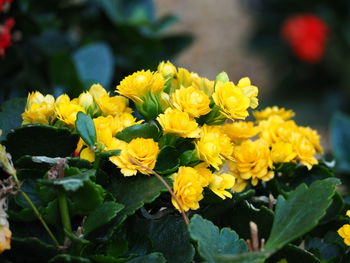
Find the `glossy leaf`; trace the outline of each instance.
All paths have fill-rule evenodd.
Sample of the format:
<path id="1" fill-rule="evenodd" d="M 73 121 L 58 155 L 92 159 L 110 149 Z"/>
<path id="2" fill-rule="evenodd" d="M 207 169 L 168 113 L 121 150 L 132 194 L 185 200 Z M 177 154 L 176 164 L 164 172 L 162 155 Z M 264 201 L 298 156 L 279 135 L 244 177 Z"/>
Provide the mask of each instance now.
<path id="1" fill-rule="evenodd" d="M 191 219 L 190 223 L 189 228 L 190 235 L 193 240 L 197 241 L 198 245 L 198 251 L 200 255 L 206 262 L 211 263 L 215 263 L 217 262 L 215 258 L 220 255 L 226 254 L 235 255 L 242 253 L 247 252 L 247 248 L 244 240 L 240 239 L 236 233 L 228 228 L 223 228 L 221 230 L 210 221 L 204 219 L 198 215 L 194 215 Z"/>
<path id="2" fill-rule="evenodd" d="M 180 163 L 179 154 L 175 147 L 167 146 L 162 149 L 158 155 L 157 160 L 155 167 L 155 171 L 159 173 L 160 174 L 169 174 L 176 171 L 179 166 Z"/>
<path id="3" fill-rule="evenodd" d="M 59 157 L 63 157 L 70 156 L 75 150 L 79 137 L 78 135 L 74 134 L 67 128 L 61 128 L 37 124 L 35 124 L 21 127 L 8 134 L 5 142 L 4 143 L 8 152 L 11 154 L 13 159 L 16 160 L 22 156 L 27 155 L 36 156 Z"/>
<path id="4" fill-rule="evenodd" d="M 91 117 L 86 114 L 82 112 L 78 112 L 76 122 L 76 129 L 81 137 L 87 145 L 93 148 L 96 142 L 97 138 L 96 131 L 93 120 L 92 121 Z"/>
<path id="5" fill-rule="evenodd" d="M 83 227 L 84 229 L 84 235 L 86 235 L 111 221 L 124 207 L 123 205 L 113 202 L 106 202 L 99 206 L 94 210 L 90 213 L 85 222 Z"/>
<path id="6" fill-rule="evenodd" d="M 274 220 L 270 236 L 265 247 L 266 251 L 275 251 L 304 234 L 316 226 L 319 221 L 326 213 L 326 209 L 330 206 L 332 198 L 335 192 L 335 187 L 338 182 L 337 180 L 326 179 L 321 181 L 315 181 L 309 188 L 304 184 L 300 185 L 297 189 L 289 193 L 287 200 L 280 196 L 278 197 Z"/>
<path id="7" fill-rule="evenodd" d="M 144 123 L 142 124 L 137 124 L 126 128 L 117 134 L 117 138 L 124 141 L 129 142 L 134 139 L 139 137 L 144 138 L 151 138 L 157 141 L 160 135 L 160 132 L 157 126 L 148 123 Z"/>

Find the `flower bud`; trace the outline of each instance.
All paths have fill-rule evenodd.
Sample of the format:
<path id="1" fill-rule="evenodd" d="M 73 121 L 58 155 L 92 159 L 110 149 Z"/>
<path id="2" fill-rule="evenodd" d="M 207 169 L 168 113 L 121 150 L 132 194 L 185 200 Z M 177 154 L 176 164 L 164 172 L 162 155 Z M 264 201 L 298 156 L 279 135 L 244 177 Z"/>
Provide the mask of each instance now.
<path id="1" fill-rule="evenodd" d="M 215 79 L 215 84 L 219 82 L 225 82 L 223 83 L 228 82 L 229 82 L 229 78 L 226 72 L 222 72 L 218 74 Z"/>
<path id="2" fill-rule="evenodd" d="M 163 77 L 167 78 L 172 77 L 176 74 L 177 71 L 175 66 L 170 62 L 168 61 L 166 62 L 162 61 L 158 66 L 158 67 L 157 71 L 163 75 Z"/>
<path id="3" fill-rule="evenodd" d="M 82 93 L 81 93 L 78 99 L 79 104 L 87 111 L 89 110 L 87 109 L 94 107 L 94 101 L 92 95 L 88 92 L 84 92 Z"/>

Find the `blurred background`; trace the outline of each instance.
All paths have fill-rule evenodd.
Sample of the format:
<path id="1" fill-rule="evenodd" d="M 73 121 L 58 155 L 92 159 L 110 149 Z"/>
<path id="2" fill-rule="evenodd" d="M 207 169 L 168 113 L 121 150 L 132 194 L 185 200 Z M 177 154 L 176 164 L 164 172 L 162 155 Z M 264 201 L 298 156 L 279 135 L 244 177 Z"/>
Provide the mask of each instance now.
<path id="1" fill-rule="evenodd" d="M 350 1 L 346 0 L 223 0 L 217 1 L 205 0 L 57 0 L 0 0 L 0 102 L 15 97 L 25 96 L 29 91 L 36 90 L 57 95 L 65 92 L 74 97 L 93 83 L 98 82 L 111 91 L 124 76 L 141 69 L 155 69 L 159 61 L 168 60 L 212 80 L 220 71 L 226 71 L 234 82 L 247 75 L 259 89 L 260 107 L 276 105 L 295 110 L 297 123 L 318 129 L 323 136 L 323 145 L 330 150 L 329 130 L 343 148 L 347 141 L 350 150 L 350 122 L 347 116 L 350 112 Z M 335 155 L 342 155 L 350 170 L 350 152 L 336 151 Z M 334 119 L 334 113 L 343 111 Z"/>

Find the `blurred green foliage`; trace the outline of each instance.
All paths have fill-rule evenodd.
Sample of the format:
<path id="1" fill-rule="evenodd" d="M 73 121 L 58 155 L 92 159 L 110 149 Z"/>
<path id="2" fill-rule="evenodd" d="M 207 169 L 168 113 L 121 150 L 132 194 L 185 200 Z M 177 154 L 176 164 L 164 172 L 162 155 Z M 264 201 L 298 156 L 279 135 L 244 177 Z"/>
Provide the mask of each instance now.
<path id="1" fill-rule="evenodd" d="M 260 54 L 265 56 L 272 68 L 273 80 L 275 88 L 270 94 L 270 101 L 265 103 L 277 103 L 284 106 L 294 105 L 298 104 L 303 105 L 301 111 L 306 111 L 305 107 L 312 107 L 312 111 L 318 113 L 308 119 L 327 124 L 332 114 L 336 110 L 350 111 L 350 42 L 350 33 L 349 29 L 350 21 L 350 1 L 344 0 L 311 0 L 307 1 L 297 0 L 252 0 L 243 2 L 253 14 L 255 22 L 250 41 L 251 48 Z M 297 58 L 293 53 L 291 48 L 281 35 L 281 27 L 285 19 L 294 15 L 307 13 L 315 15 L 325 21 L 329 29 L 329 34 L 323 59 L 319 63 L 309 64 Z"/>
<path id="2" fill-rule="evenodd" d="M 165 30 L 177 21 L 176 17 L 170 15 L 157 19 L 155 15 L 155 7 L 152 0 L 43 0 L 39 1 L 25 0 L 14 1 L 6 16 L 15 18 L 15 25 L 14 29 L 15 39 L 13 44 L 6 52 L 5 57 L 0 60 L 0 102 L 12 97 L 25 96 L 29 91 L 38 90 L 44 93 L 52 93 L 56 95 L 65 92 L 72 96 L 76 96 L 92 83 L 99 82 L 108 89 L 112 89 L 123 77 L 137 70 L 144 68 L 155 69 L 159 61 L 170 59 L 190 44 L 193 38 L 187 34 L 164 34 Z"/>

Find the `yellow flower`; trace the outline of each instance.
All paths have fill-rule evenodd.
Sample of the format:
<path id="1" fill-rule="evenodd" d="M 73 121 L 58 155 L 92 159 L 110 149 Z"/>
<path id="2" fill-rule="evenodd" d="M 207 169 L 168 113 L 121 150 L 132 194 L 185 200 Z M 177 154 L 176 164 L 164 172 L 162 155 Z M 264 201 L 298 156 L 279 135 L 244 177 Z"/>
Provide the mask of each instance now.
<path id="1" fill-rule="evenodd" d="M 140 124 L 144 121 L 142 120 L 136 121 L 136 119 L 132 114 L 128 112 L 124 112 L 124 113 L 115 116 L 114 119 L 114 123 L 118 125 L 112 126 L 115 128 L 111 131 L 113 131 L 113 136 L 117 135 L 115 134 L 117 133 L 123 130 L 123 129 L 136 124 Z"/>
<path id="2" fill-rule="evenodd" d="M 94 162 L 95 160 L 95 154 L 93 150 L 91 148 L 87 147 L 83 149 L 80 153 L 80 158 L 83 159 L 84 159 L 90 162 Z"/>
<path id="3" fill-rule="evenodd" d="M 250 98 L 244 95 L 242 89 L 238 88 L 231 82 L 217 82 L 215 86 L 215 90 L 212 96 L 215 103 L 220 109 L 222 114 L 226 117 L 232 119 L 245 119 L 249 114 L 247 110 L 250 105 Z"/>
<path id="4" fill-rule="evenodd" d="M 190 138 L 194 138 L 199 136 L 199 131 L 198 125 L 195 120 L 188 115 L 188 113 L 175 109 L 167 108 L 164 114 L 160 114 L 157 118 L 157 120 L 162 127 L 165 133 L 171 133 L 176 134 L 181 137 Z"/>
<path id="5" fill-rule="evenodd" d="M 145 71 L 144 70 L 138 71 L 124 78 L 117 87 L 117 92 L 122 95 L 132 100 L 137 103 L 140 103 L 144 101 L 144 97 L 150 92 L 159 93 L 165 88 L 165 80 L 161 74 L 156 72 L 152 72 L 149 70 Z"/>
<path id="6" fill-rule="evenodd" d="M 234 186 L 230 189 L 233 191 L 237 193 L 239 193 L 243 191 L 247 186 L 248 185 L 248 181 L 241 178 L 235 177 L 236 181 L 235 179 L 235 183 Z"/>
<path id="7" fill-rule="evenodd" d="M 350 210 L 347 210 L 346 215 L 348 217 L 350 217 Z"/>
<path id="8" fill-rule="evenodd" d="M 162 61 L 158 66 L 157 71 L 163 75 L 163 77 L 167 78 L 169 77 L 173 77 L 176 73 L 177 72 L 176 68 L 172 63 L 168 61 L 166 62 Z"/>
<path id="9" fill-rule="evenodd" d="M 194 78 L 198 78 L 198 74 L 191 72 L 190 72 L 186 69 L 182 68 L 178 68 L 177 73 L 172 81 L 172 88 L 173 86 L 176 90 L 177 89 L 183 86 L 183 87 L 187 87 L 191 86 Z"/>
<path id="10" fill-rule="evenodd" d="M 259 133 L 259 128 L 255 126 L 253 122 L 238 121 L 236 122 L 224 124 L 222 128 L 224 133 L 229 136 L 232 141 L 236 143 L 238 143 L 242 141 L 243 140 L 253 137 Z"/>
<path id="11" fill-rule="evenodd" d="M 350 225 L 348 224 L 343 225 L 338 231 L 337 231 L 340 236 L 344 239 L 344 243 L 349 246 L 350 246 Z"/>
<path id="12" fill-rule="evenodd" d="M 194 168 L 181 166 L 177 173 L 174 177 L 173 188 L 174 193 L 182 207 L 183 207 L 184 211 L 188 211 L 190 209 L 195 210 L 199 208 L 199 201 L 203 198 L 202 191 L 203 193 L 203 188 L 201 184 L 201 180 L 199 174 Z M 176 201 L 172 197 L 172 203 L 177 210 L 181 211 Z"/>
<path id="13" fill-rule="evenodd" d="M 317 131 L 312 129 L 309 127 L 304 127 L 300 126 L 298 130 L 298 132 L 300 132 L 302 134 L 311 142 L 315 149 L 317 153 L 323 153 L 323 149 L 320 143 L 320 136 Z"/>
<path id="14" fill-rule="evenodd" d="M 293 145 L 290 143 L 281 141 L 276 143 L 275 142 L 272 146 L 271 151 L 271 157 L 273 162 L 276 163 L 282 163 L 291 162 L 297 155 L 293 148 Z"/>
<path id="15" fill-rule="evenodd" d="M 93 97 L 93 98 L 97 104 L 98 100 L 99 101 L 102 96 L 108 95 L 108 92 L 99 84 L 93 84 L 90 89 L 89 92 Z"/>
<path id="16" fill-rule="evenodd" d="M 233 188 L 235 184 L 235 177 L 230 174 L 226 173 L 221 173 L 223 174 L 213 174 L 213 177 L 209 187 L 213 192 L 221 198 L 224 199 L 226 199 L 226 197 L 232 198 L 232 194 L 226 190 Z"/>
<path id="17" fill-rule="evenodd" d="M 78 104 L 78 100 L 72 100 L 72 102 L 68 96 L 68 95 L 65 94 L 58 97 L 55 104 L 55 109 L 57 116 L 58 119 L 63 122 L 70 127 L 73 128 L 75 127 L 75 124 L 77 113 L 81 111 L 85 113 L 85 109 L 81 106 Z"/>
<path id="18" fill-rule="evenodd" d="M 79 105 L 81 105 L 87 112 L 90 108 L 94 108 L 94 100 L 92 95 L 88 92 L 84 92 L 79 95 L 78 100 Z"/>
<path id="19" fill-rule="evenodd" d="M 23 124 L 38 123 L 45 124 L 49 124 L 54 118 L 54 100 L 53 96 L 49 95 L 43 96 L 40 92 L 36 91 L 37 92 L 29 93 L 29 94 L 27 98 L 27 101 L 24 113 L 22 113 Z"/>
<path id="20" fill-rule="evenodd" d="M 310 170 L 312 166 L 318 164 L 318 160 L 313 156 L 317 153 L 314 147 L 310 141 L 304 136 L 298 133 L 294 132 L 291 136 L 290 139 L 297 156 L 296 158 L 302 163 Z"/>
<path id="21" fill-rule="evenodd" d="M 108 116 L 109 115 L 115 116 L 124 112 L 131 112 L 131 110 L 128 106 L 128 101 L 125 97 L 119 96 L 115 96 L 111 97 L 108 95 L 104 95 L 100 97 L 98 104 L 98 105 L 102 112 L 104 116 Z"/>
<path id="22" fill-rule="evenodd" d="M 116 142 L 120 144 L 116 146 L 112 145 L 110 148 L 118 149 L 122 150 L 120 155 L 116 156 L 110 157 L 110 160 L 121 169 L 122 174 L 125 176 L 129 176 L 136 175 L 137 171 L 141 172 L 143 174 L 151 174 L 148 170 L 131 162 L 133 161 L 142 165 L 150 169 L 154 168 L 159 151 L 158 143 L 153 141 L 153 139 L 136 138 L 128 143 L 124 143 L 120 141 Z"/>
<path id="23" fill-rule="evenodd" d="M 213 174 L 208 168 L 208 165 L 204 162 L 199 164 L 194 167 L 193 168 L 197 171 L 200 176 L 201 183 L 202 187 L 205 187 L 209 185 L 212 180 Z"/>
<path id="24" fill-rule="evenodd" d="M 96 131 L 97 139 L 98 142 L 104 144 L 102 145 L 103 149 L 102 150 L 106 147 L 108 147 L 112 142 L 113 138 L 115 135 L 118 128 L 118 123 L 115 122 L 113 116 L 110 115 L 106 117 L 102 116 L 101 116 L 97 118 L 93 119 Z"/>
<path id="25" fill-rule="evenodd" d="M 249 98 L 250 102 L 250 107 L 254 109 L 258 106 L 258 97 L 257 99 L 258 93 L 258 88 L 255 86 L 251 85 L 251 82 L 249 78 L 247 77 L 240 79 L 237 85 L 243 92 L 244 95 Z"/>
<path id="26" fill-rule="evenodd" d="M 200 77 L 195 77 L 195 75 L 192 79 L 192 87 L 193 87 L 202 91 L 208 96 L 211 97 L 214 91 L 214 81 L 211 81 L 206 78 Z"/>
<path id="27" fill-rule="evenodd" d="M 187 87 L 188 88 L 182 87 L 179 89 L 175 90 L 171 97 L 173 106 L 179 110 L 186 112 L 193 117 L 199 117 L 206 114 L 210 112 L 210 106 L 209 108 L 210 101 L 209 97 L 202 91 L 195 88 L 191 86 Z"/>
<path id="28" fill-rule="evenodd" d="M 0 228 L 0 254 L 7 250 L 11 249 L 11 237 L 12 233 L 11 232 L 7 226 L 1 225 Z"/>
<path id="29" fill-rule="evenodd" d="M 236 178 L 240 178 L 244 180 L 251 180 L 252 185 L 255 186 L 257 185 L 259 179 L 265 181 L 270 181 L 274 176 L 274 172 L 269 170 L 273 167 L 269 148 L 265 141 L 260 139 L 255 141 L 248 140 L 244 141 L 239 145 L 234 148 L 233 156 L 233 160 L 230 164 L 230 169 L 233 174 Z"/>
<path id="30" fill-rule="evenodd" d="M 213 166 L 215 169 L 219 170 L 219 166 L 222 164 L 224 159 L 230 158 L 233 150 L 233 146 L 228 136 L 222 133 L 217 126 L 210 126 L 204 125 L 201 130 L 200 138 L 195 141 L 195 145 L 197 153 L 200 159 L 204 161 L 209 165 Z"/>
<path id="31" fill-rule="evenodd" d="M 295 116 L 295 113 L 291 110 L 287 110 L 283 108 L 280 108 L 276 106 L 272 106 L 274 107 L 268 107 L 261 111 L 254 111 L 253 114 L 255 118 L 257 121 L 266 120 L 272 116 L 278 116 L 283 120 L 288 120 Z"/>

